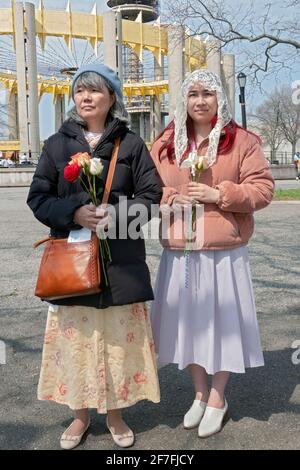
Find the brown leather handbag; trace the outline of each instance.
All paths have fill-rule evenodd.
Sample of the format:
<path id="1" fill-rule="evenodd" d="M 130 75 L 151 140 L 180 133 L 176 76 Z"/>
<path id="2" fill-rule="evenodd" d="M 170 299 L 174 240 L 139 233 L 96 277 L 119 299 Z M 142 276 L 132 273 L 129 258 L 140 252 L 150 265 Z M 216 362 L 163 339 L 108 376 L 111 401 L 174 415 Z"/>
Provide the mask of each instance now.
<path id="1" fill-rule="evenodd" d="M 57 239 L 50 237 L 45 238 L 37 242 L 33 245 L 34 249 L 43 243 L 46 243 L 41 261 L 35 291 L 35 295 L 45 300 L 50 300 L 94 294 L 100 292 L 101 273 L 99 255 L 99 242 L 96 233 L 92 232 L 92 238 L 86 241 L 69 243 L 67 238 L 61 239 Z M 120 142 L 120 138 L 118 138 L 115 143 L 114 149 L 106 181 L 102 203 L 107 203 L 110 191 L 116 164 Z"/>

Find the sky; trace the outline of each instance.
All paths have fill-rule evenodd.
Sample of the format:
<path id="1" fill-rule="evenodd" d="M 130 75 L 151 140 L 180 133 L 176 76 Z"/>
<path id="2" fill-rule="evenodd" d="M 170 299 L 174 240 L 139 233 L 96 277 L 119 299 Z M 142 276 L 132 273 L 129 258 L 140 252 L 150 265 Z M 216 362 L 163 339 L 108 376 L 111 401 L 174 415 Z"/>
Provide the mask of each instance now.
<path id="1" fill-rule="evenodd" d="M 51 95 L 47 94 L 41 98 L 39 109 L 40 119 L 40 136 L 41 140 L 46 139 L 50 135 L 54 133 L 54 108 L 52 104 L 53 98 Z M 100 15 L 104 11 L 110 10 L 109 9 L 106 4 L 106 0 L 71 0 L 71 7 L 73 11 L 77 11 L 90 12 L 95 4 L 96 3 Z M 46 9 L 63 10 L 67 5 L 67 0 L 43 0 L 44 8 Z M 11 5 L 11 0 L 0 0 L 0 8 L 9 8 Z M 0 92 L 0 104 L 5 102 L 5 96 L 3 92 Z M 37 8 L 39 4 L 39 0 L 28 0 L 30 4 L 32 2 Z"/>
<path id="2" fill-rule="evenodd" d="M 278 75 L 278 77 L 272 76 L 267 78 L 264 83 L 262 91 L 257 88 L 246 88 L 247 111 L 252 112 L 257 105 L 262 102 L 267 92 L 284 83 L 291 85 L 292 80 L 300 79 L 300 66 L 296 64 L 292 73 L 288 78 L 284 72 Z M 51 95 L 44 95 L 41 100 L 40 105 L 40 119 L 41 139 L 44 139 L 54 132 L 54 112 Z M 73 11 L 81 11 L 90 12 L 96 2 L 99 14 L 109 9 L 106 4 L 106 0 L 71 0 L 71 7 Z M 259 18 L 260 10 L 262 4 L 261 0 L 244 0 L 243 2 L 236 0 L 231 0 L 232 9 L 239 8 L 242 4 L 245 9 L 251 3 Z M 64 9 L 68 3 L 67 0 L 43 0 L 45 9 Z M 238 50 L 233 45 L 233 48 L 223 51 L 236 53 L 236 60 L 237 62 L 236 75 L 239 71 L 239 62 L 241 62 L 241 57 Z M 236 88 L 236 119 L 240 122 L 240 106 L 238 100 L 238 85 Z M 11 3 L 10 0 L 0 0 L 0 8 L 10 7 Z M 282 15 L 284 0 L 281 7 L 280 5 L 273 13 L 279 17 Z M 39 4 L 39 0 L 28 0 L 37 7 Z M 163 10 L 166 0 L 162 0 L 161 4 Z M 3 100 L 3 93 L 0 93 L 0 104 Z"/>

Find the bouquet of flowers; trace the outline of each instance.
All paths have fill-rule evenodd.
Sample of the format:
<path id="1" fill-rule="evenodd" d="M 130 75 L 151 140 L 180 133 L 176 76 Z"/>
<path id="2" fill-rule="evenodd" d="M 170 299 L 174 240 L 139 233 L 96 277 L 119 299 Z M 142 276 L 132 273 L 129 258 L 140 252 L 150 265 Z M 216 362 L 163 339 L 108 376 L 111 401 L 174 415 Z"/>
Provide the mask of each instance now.
<path id="1" fill-rule="evenodd" d="M 195 182 L 197 181 L 199 176 L 208 168 L 208 162 L 206 156 L 197 156 L 197 150 L 193 150 L 193 151 L 189 153 L 188 157 L 181 163 L 181 168 L 190 168 L 191 178 L 192 181 Z M 192 206 L 192 210 L 191 219 L 188 224 L 187 229 L 187 241 L 192 242 L 191 236 L 191 232 L 195 233 L 196 229 L 196 208 L 197 200 Z M 185 252 L 189 250 L 186 249 Z"/>
<path id="2" fill-rule="evenodd" d="M 196 207 L 197 201 L 195 201 L 192 206 L 191 214 L 189 211 L 189 217 L 186 226 L 186 244 L 184 252 L 185 260 L 185 287 L 188 288 L 189 286 L 189 261 L 190 243 L 194 243 L 196 236 Z M 198 178 L 208 167 L 208 162 L 205 156 L 197 156 L 197 150 L 193 150 L 188 156 L 181 164 L 181 168 L 190 168 L 191 180 L 194 182 L 196 182 Z"/>
<path id="3" fill-rule="evenodd" d="M 71 183 L 79 180 L 82 186 L 89 195 L 93 203 L 96 207 L 100 205 L 101 202 L 98 198 L 96 183 L 96 178 L 100 178 L 103 171 L 103 165 L 100 158 L 91 158 L 87 152 L 82 153 L 78 153 L 71 157 L 71 161 L 67 165 L 64 170 L 64 178 Z M 104 235 L 103 238 L 99 238 L 99 244 L 101 261 L 103 274 L 104 274 L 105 284 L 108 285 L 108 281 L 106 269 L 106 262 L 111 260 L 109 245 Z M 84 178 L 82 176 L 83 172 Z"/>

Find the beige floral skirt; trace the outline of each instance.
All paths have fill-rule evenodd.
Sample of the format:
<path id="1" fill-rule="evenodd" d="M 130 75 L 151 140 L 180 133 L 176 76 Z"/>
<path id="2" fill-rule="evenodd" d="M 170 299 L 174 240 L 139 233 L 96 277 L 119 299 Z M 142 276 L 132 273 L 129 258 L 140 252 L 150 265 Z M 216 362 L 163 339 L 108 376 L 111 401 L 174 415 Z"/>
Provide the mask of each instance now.
<path id="1" fill-rule="evenodd" d="M 145 399 L 158 403 L 160 399 L 155 350 L 149 317 L 145 303 L 113 307 L 101 310 L 89 307 L 73 306 L 60 306 L 56 312 L 49 308 L 44 343 L 41 369 L 38 390 L 38 400 L 51 400 L 61 404 L 68 405 L 71 409 L 96 408 L 99 413 L 105 413 L 109 410 L 127 407 Z"/>

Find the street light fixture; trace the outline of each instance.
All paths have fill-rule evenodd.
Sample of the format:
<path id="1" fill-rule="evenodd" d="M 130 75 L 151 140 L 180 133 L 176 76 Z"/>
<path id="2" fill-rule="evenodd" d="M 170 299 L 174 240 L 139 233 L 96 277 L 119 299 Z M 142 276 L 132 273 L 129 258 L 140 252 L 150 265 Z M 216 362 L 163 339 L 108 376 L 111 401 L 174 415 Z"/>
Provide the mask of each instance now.
<path id="1" fill-rule="evenodd" d="M 247 130 L 246 114 L 245 95 L 246 75 L 242 72 L 240 72 L 237 76 L 237 78 L 240 90 L 239 100 L 241 104 L 242 122 L 242 127 Z"/>

